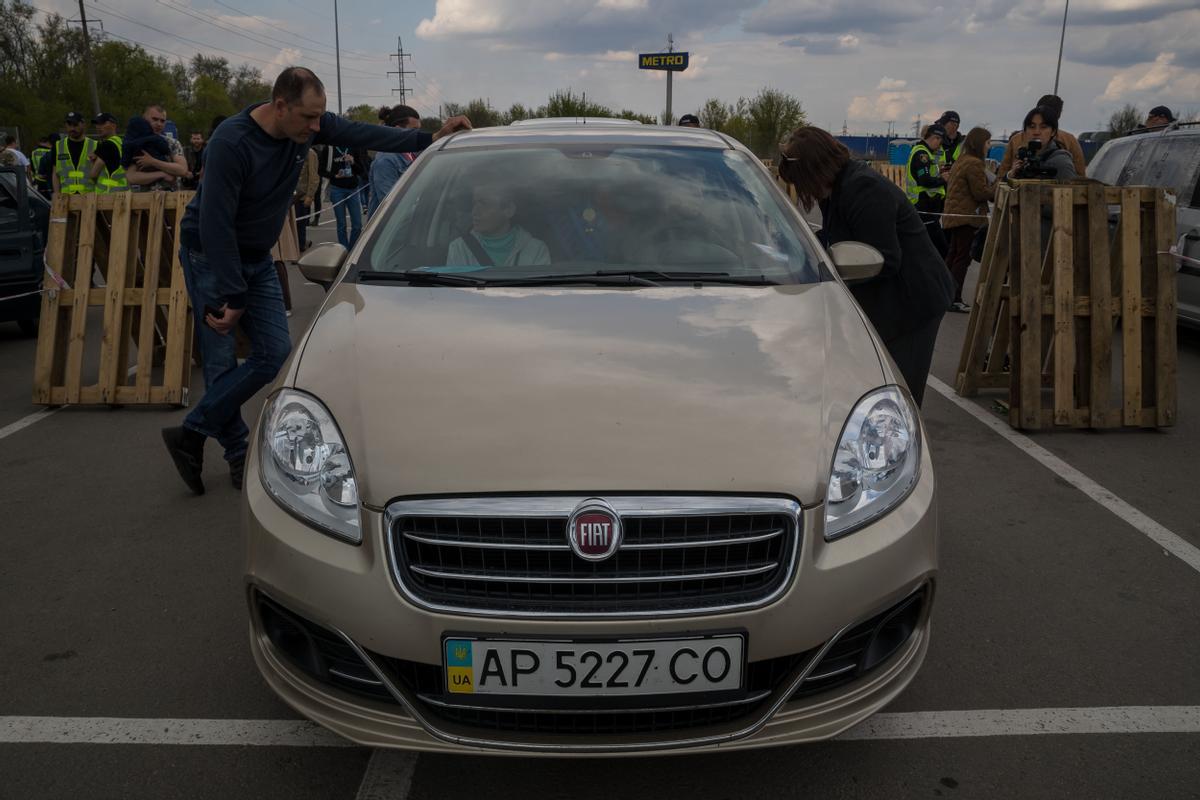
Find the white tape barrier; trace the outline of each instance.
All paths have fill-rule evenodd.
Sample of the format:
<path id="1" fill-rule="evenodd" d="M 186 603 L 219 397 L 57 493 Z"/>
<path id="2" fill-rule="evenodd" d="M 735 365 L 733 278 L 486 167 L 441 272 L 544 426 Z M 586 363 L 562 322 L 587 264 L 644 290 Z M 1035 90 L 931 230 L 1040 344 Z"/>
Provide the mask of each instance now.
<path id="1" fill-rule="evenodd" d="M 297 222 L 309 219 L 318 215 L 326 210 L 331 210 L 355 197 L 369 188 L 369 183 L 358 189 L 352 194 L 335 203 L 323 208 L 319 211 L 315 211 L 309 214 L 295 218 Z M 318 223 L 322 225 L 329 223 Z"/>

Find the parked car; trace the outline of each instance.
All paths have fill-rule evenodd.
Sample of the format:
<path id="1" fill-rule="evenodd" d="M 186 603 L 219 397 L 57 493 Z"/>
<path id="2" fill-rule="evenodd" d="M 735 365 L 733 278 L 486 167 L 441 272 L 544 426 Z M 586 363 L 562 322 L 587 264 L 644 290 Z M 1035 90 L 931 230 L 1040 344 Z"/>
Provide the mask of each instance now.
<path id="1" fill-rule="evenodd" d="M 49 221 L 50 203 L 28 185 L 24 169 L 0 166 L 0 322 L 15 322 L 26 335 L 35 335 L 41 306 L 41 297 L 34 293 L 42 287 L 43 259 Z"/>
<path id="2" fill-rule="evenodd" d="M 1174 190 L 1177 202 L 1177 248 L 1180 253 L 1193 259 L 1200 259 L 1200 124 L 1185 124 L 1160 131 L 1144 132 L 1107 141 L 1088 167 L 1088 176 L 1116 186 L 1138 185 L 1168 188 Z M 1192 327 L 1200 327 L 1200 264 L 1180 261 L 1178 276 L 1178 321 Z"/>
<path id="3" fill-rule="evenodd" d="M 935 481 L 926 434 L 906 386 L 842 280 L 878 275 L 883 257 L 866 245 L 841 243 L 828 255 L 759 160 L 736 141 L 703 129 L 565 124 L 484 129 L 440 140 L 405 174 L 351 253 L 323 244 L 300 260 L 305 277 L 333 287 L 264 405 L 248 456 L 243 515 L 249 550 L 246 578 L 252 653 L 268 684 L 300 713 L 363 745 L 442 751 L 615 754 L 780 745 L 835 736 L 898 697 L 927 654 L 938 564 Z"/>

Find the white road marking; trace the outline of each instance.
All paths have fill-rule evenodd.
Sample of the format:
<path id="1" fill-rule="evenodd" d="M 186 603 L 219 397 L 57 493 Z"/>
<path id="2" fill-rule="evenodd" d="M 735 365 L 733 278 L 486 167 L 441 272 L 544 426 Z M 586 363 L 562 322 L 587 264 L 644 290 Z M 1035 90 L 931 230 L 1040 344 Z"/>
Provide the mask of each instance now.
<path id="1" fill-rule="evenodd" d="M 927 385 L 990 428 L 1015 446 L 1065 480 L 1100 505 L 1133 527 L 1196 571 L 1200 573 L 1200 549 L 1185 540 L 1128 503 L 1028 437 L 1012 429 L 1007 423 L 968 400 L 958 396 L 951 387 L 930 375 Z"/>
<path id="2" fill-rule="evenodd" d="M 840 736 L 840 740 L 960 738 L 998 736 L 1181 733 L 1200 733 L 1200 706 L 1134 706 L 1120 707 L 945 711 L 877 714 Z"/>
<path id="3" fill-rule="evenodd" d="M 356 796 L 356 800 L 402 800 L 408 796 L 418 755 L 412 752 L 378 749 L 373 752 Z"/>
<path id="4" fill-rule="evenodd" d="M 38 422 L 64 408 L 66 406 L 58 406 L 58 407 L 42 409 L 0 429 L 0 440 L 18 432 Z M 135 365 L 127 371 L 127 378 L 135 374 L 137 370 L 137 366 Z"/>
<path id="5" fill-rule="evenodd" d="M 0 429 L 0 440 L 12 435 L 28 427 L 57 412 L 60 408 L 52 408 L 50 409 L 43 409 L 20 419 Z"/>
<path id="6" fill-rule="evenodd" d="M 841 736 L 840 740 L 887 740 L 1005 736 L 1099 734 L 1200 733 L 1200 706 L 1128 706 L 1114 707 L 906 712 L 877 714 Z M 157 719 L 85 717 L 46 717 L 0 716 L 0 744 L 110 744 L 212 746 L 358 747 L 315 724 L 298 720 Z M 395 776 L 404 771 L 410 781 L 412 763 L 384 754 L 376 765 L 381 772 L 390 768 Z"/>
<path id="7" fill-rule="evenodd" d="M 111 718 L 101 717 L 38 717 L 10 716 L 0 718 L 0 743 L 99 744 L 183 745 L 216 746 L 352 747 L 356 745 L 311 722 L 296 720 L 174 719 Z"/>

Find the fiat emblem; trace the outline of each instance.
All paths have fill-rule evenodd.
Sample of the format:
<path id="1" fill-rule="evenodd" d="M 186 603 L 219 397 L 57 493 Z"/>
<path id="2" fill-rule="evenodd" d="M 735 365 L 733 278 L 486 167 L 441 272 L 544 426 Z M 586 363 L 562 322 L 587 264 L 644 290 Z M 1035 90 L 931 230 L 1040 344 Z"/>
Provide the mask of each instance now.
<path id="1" fill-rule="evenodd" d="M 576 556 L 588 561 L 599 562 L 609 558 L 617 552 L 622 538 L 622 528 L 619 515 L 607 502 L 598 498 L 590 498 L 580 503 L 573 511 L 568 519 L 567 534 L 570 547 Z"/>

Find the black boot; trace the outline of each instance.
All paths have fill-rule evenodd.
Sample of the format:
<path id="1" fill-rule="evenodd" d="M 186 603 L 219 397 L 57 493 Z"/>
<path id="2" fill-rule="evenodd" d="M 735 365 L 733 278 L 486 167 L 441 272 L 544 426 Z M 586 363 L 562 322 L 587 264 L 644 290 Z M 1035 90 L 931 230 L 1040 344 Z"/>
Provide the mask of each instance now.
<path id="1" fill-rule="evenodd" d="M 230 476 L 233 487 L 238 491 L 242 491 L 245 465 L 245 455 L 235 460 L 229 462 Z"/>
<path id="2" fill-rule="evenodd" d="M 162 437 L 180 475 L 189 488 L 198 496 L 206 493 L 202 478 L 203 450 L 205 436 L 180 426 L 162 429 Z"/>

